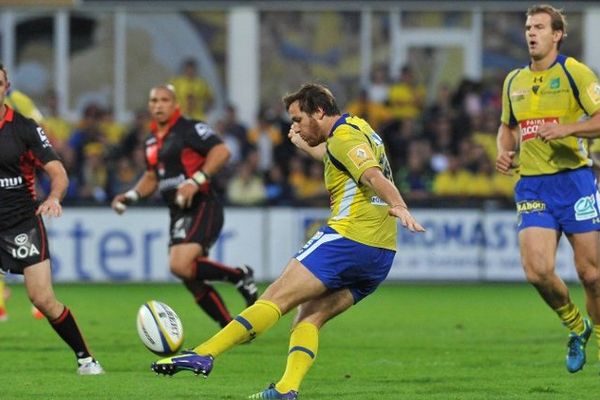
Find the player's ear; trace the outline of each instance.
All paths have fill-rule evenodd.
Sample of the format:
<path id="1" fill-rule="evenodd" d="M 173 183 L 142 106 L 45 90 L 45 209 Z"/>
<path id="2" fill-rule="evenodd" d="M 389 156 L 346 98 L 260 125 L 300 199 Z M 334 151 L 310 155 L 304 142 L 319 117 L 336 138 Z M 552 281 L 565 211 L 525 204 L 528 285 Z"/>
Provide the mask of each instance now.
<path id="1" fill-rule="evenodd" d="M 11 82 L 9 81 L 7 81 L 6 86 L 6 91 L 10 90 L 11 84 Z"/>

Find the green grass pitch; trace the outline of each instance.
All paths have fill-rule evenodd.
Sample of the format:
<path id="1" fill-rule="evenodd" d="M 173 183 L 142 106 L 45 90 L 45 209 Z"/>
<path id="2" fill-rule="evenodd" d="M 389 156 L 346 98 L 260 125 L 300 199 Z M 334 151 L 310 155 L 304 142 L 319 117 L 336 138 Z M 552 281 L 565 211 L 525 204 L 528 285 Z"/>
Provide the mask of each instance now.
<path id="1" fill-rule="evenodd" d="M 588 365 L 578 374 L 569 374 L 564 367 L 566 332 L 530 286 L 522 284 L 453 285 L 388 284 L 353 309 L 329 323 L 321 332 L 319 354 L 301 389 L 301 399 L 416 399 L 571 399 L 594 398 L 600 385 L 596 341 L 592 338 L 588 347 Z M 22 285 L 12 285 L 13 294 L 8 303 L 9 321 L 0 325 L 0 399 L 243 399 L 279 378 L 284 367 L 291 316 L 286 316 L 270 331 L 251 344 L 239 346 L 218 358 L 208 380 L 183 371 L 173 377 L 156 376 L 150 371 L 149 364 L 157 358 L 143 346 L 137 335 L 135 321 L 137 308 L 148 299 L 161 300 L 173 307 L 182 319 L 186 336 L 184 346 L 193 347 L 216 331 L 216 327 L 195 305 L 183 286 L 174 284 L 101 284 L 81 285 L 56 285 L 56 295 L 72 309 L 91 348 L 108 373 L 102 376 L 76 376 L 73 354 L 44 321 L 33 319 Z M 243 302 L 231 286 L 219 286 L 233 313 L 240 311 Z M 583 308 L 583 292 L 575 286 L 571 295 Z"/>

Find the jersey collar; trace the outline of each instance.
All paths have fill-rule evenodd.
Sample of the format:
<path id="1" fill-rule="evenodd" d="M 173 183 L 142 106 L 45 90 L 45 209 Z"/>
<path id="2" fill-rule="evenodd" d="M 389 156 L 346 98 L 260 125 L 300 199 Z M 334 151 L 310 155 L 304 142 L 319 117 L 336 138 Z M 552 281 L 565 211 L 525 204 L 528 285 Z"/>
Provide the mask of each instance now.
<path id="1" fill-rule="evenodd" d="M 346 119 L 351 115 L 349 113 L 345 113 L 339 118 L 336 121 L 332 127 L 328 136 L 331 137 L 336 129 L 341 125 L 346 123 Z"/>
<path id="2" fill-rule="evenodd" d="M 13 121 L 14 113 L 13 109 L 11 108 L 7 105 L 5 105 L 6 109 L 5 115 L 4 116 L 2 120 L 0 120 L 0 129 L 2 129 L 3 128 L 5 123 L 7 122 L 11 122 Z"/>
<path id="3" fill-rule="evenodd" d="M 168 133 L 172 127 L 177 121 L 181 116 L 181 113 L 179 109 L 176 109 L 170 117 L 168 121 L 167 120 L 166 131 Z M 156 135 L 159 129 L 158 124 L 156 120 L 152 120 L 150 124 L 150 129 L 153 134 Z"/>

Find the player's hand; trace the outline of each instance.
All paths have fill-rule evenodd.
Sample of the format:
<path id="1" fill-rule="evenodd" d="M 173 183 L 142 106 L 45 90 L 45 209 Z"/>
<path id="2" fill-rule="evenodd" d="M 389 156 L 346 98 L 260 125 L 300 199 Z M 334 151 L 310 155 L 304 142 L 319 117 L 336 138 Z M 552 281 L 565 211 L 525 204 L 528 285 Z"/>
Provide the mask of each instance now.
<path id="1" fill-rule="evenodd" d="M 396 205 L 398 206 L 390 207 L 389 212 L 388 210 L 389 215 L 393 216 L 399 219 L 403 227 L 407 229 L 412 232 L 425 232 L 425 228 L 418 223 L 410 213 L 407 208 L 401 205 Z"/>
<path id="2" fill-rule="evenodd" d="M 556 139 L 559 139 L 570 135 L 571 133 L 568 126 L 565 124 L 550 123 L 546 123 L 538 127 L 537 136 L 545 142 Z"/>
<path id="3" fill-rule="evenodd" d="M 114 197 L 111 203 L 111 207 L 116 213 L 120 215 L 124 213 L 127 207 L 127 198 L 126 198 L 124 193 L 120 194 L 119 194 Z"/>
<path id="4" fill-rule="evenodd" d="M 53 197 L 49 197 L 38 207 L 36 211 L 36 215 L 39 215 L 53 217 L 60 217 L 62 214 L 62 207 L 58 199 Z"/>
<path id="5" fill-rule="evenodd" d="M 503 151 L 498 154 L 496 161 L 496 170 L 502 174 L 512 176 L 511 168 L 512 169 L 516 167 L 515 160 L 514 160 L 516 153 L 515 151 Z"/>
<path id="6" fill-rule="evenodd" d="M 292 143 L 293 144 L 297 147 L 302 148 L 308 146 L 308 143 L 300 136 L 301 135 L 292 129 L 291 127 L 288 133 L 288 137 Z"/>
<path id="7" fill-rule="evenodd" d="M 176 194 L 175 201 L 180 208 L 189 208 L 192 203 L 194 195 L 199 191 L 199 185 L 189 178 L 179 185 Z"/>

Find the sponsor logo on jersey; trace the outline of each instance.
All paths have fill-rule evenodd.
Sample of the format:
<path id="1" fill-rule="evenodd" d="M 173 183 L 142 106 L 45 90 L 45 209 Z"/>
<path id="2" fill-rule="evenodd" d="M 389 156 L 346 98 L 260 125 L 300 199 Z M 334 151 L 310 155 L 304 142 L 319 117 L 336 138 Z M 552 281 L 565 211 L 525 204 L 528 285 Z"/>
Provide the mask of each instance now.
<path id="1" fill-rule="evenodd" d="M 600 83 L 596 82 L 592 82 L 587 88 L 587 92 L 590 98 L 594 104 L 599 104 L 600 102 Z"/>
<path id="2" fill-rule="evenodd" d="M 366 143 L 362 143 L 352 148 L 347 154 L 350 159 L 357 168 L 359 168 L 364 164 L 369 161 L 375 160 L 374 156 L 370 148 Z"/>
<path id="3" fill-rule="evenodd" d="M 22 187 L 24 183 L 22 176 L 17 176 L 19 177 L 0 178 L 0 188 L 13 189 L 15 188 Z"/>
<path id="4" fill-rule="evenodd" d="M 514 90 L 510 95 L 511 101 L 515 102 L 519 101 L 524 100 L 527 93 L 527 91 L 526 89 L 523 89 L 519 90 Z"/>
<path id="5" fill-rule="evenodd" d="M 575 220 L 579 221 L 592 219 L 598 217 L 598 212 L 595 206 L 595 199 L 594 195 L 590 195 L 581 198 L 577 200 L 574 206 L 575 216 Z"/>
<path id="6" fill-rule="evenodd" d="M 180 218 L 175 222 L 172 230 L 171 235 L 173 239 L 185 239 L 186 235 L 185 224 L 185 218 Z"/>
<path id="7" fill-rule="evenodd" d="M 18 246 L 11 249 L 12 257 L 18 259 L 24 259 L 32 256 L 39 255 L 40 253 L 36 246 L 30 242 L 28 235 L 24 233 L 16 235 L 13 241 Z"/>
<path id="8" fill-rule="evenodd" d="M 519 122 L 521 137 L 521 141 L 524 142 L 535 138 L 540 126 L 549 123 L 559 123 L 558 117 L 548 117 L 544 118 L 530 119 L 524 120 Z"/>
<path id="9" fill-rule="evenodd" d="M 551 80 L 550 85 L 550 89 L 559 89 L 560 87 L 560 77 L 558 77 L 556 78 Z"/>
<path id="10" fill-rule="evenodd" d="M 181 174 L 177 176 L 159 180 L 158 187 L 159 191 L 163 191 L 170 190 L 175 188 L 180 184 L 185 181 L 186 177 L 182 174 Z"/>
<path id="11" fill-rule="evenodd" d="M 540 212 L 545 210 L 547 205 L 543 202 L 538 200 L 533 200 L 531 201 L 522 201 L 517 203 L 517 211 L 519 214 L 524 213 Z"/>
<path id="12" fill-rule="evenodd" d="M 382 199 L 377 196 L 372 196 L 370 200 L 370 203 L 377 206 L 387 206 L 388 204 L 382 200 Z"/>
<path id="13" fill-rule="evenodd" d="M 41 142 L 43 148 L 53 147 L 51 145 L 51 144 L 44 131 L 41 127 L 37 127 L 36 129 Z"/>

